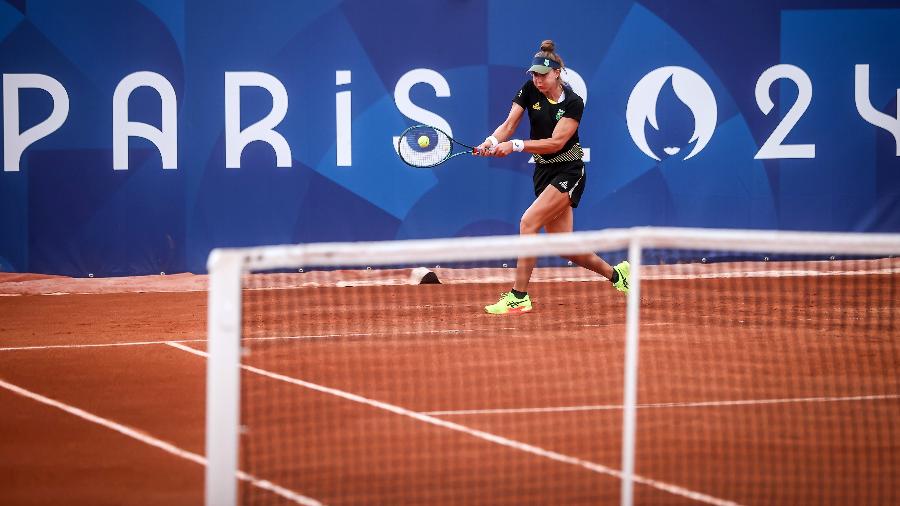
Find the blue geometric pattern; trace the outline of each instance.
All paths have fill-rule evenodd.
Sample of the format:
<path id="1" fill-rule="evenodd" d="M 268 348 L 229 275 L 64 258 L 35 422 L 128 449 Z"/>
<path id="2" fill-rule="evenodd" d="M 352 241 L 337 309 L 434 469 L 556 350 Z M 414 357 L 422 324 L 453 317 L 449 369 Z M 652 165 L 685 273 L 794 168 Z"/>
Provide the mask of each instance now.
<path id="1" fill-rule="evenodd" d="M 120 0 L 69 1 L 0 0 L 0 71 L 5 74 L 45 74 L 63 84 L 71 107 L 62 127 L 24 149 L 18 171 L 0 171 L 0 270 L 100 276 L 205 270 L 205 259 L 213 247 L 305 242 L 402 239 L 516 233 L 521 214 L 533 200 L 532 165 L 521 153 L 502 159 L 460 157 L 432 169 L 413 169 L 399 161 L 392 138 L 417 120 L 400 111 L 394 96 L 398 80 L 413 69 L 431 69 L 446 81 L 451 96 L 438 96 L 430 83 L 414 84 L 408 101 L 443 118 L 460 141 L 476 145 L 506 118 L 514 94 L 528 78 L 524 71 L 542 39 L 553 38 L 566 64 L 585 81 L 587 96 L 579 139 L 591 151 L 585 192 L 575 216 L 576 230 L 647 225 L 900 232 L 900 162 L 892 134 L 861 119 L 854 102 L 854 65 L 870 65 L 869 101 L 880 111 L 896 118 L 900 70 L 900 1 L 827 1 L 695 2 L 683 0 L 558 1 L 551 11 L 578 14 L 565 19 L 549 14 L 545 0 L 475 2 L 403 0 L 368 1 Z M 129 170 L 113 170 L 113 94 L 121 79 L 139 70 L 161 74 L 173 87 L 177 102 L 177 170 L 164 169 L 157 146 L 142 137 L 129 138 Z M 263 72 L 275 77 L 289 95 L 286 117 L 275 129 L 289 144 L 291 167 L 276 167 L 276 152 L 267 142 L 250 142 L 242 152 L 240 168 L 226 168 L 225 72 Z M 695 114 L 677 95 L 671 79 L 662 86 L 655 107 L 658 129 L 646 124 L 643 133 L 658 162 L 639 149 L 626 126 L 626 106 L 637 83 L 650 72 L 665 66 L 684 67 L 701 77 L 715 95 L 716 127 L 707 145 L 693 157 Z M 803 69 L 813 84 L 812 102 L 783 143 L 816 145 L 816 158 L 760 160 L 753 158 L 797 99 L 797 85 L 778 79 L 768 91 L 776 106 L 767 117 L 758 107 L 753 89 L 762 71 L 785 62 Z M 351 92 L 352 166 L 338 166 L 336 93 Z M 161 100 L 156 90 L 140 86 L 129 97 L 129 121 L 161 126 Z M 48 93 L 26 88 L 19 91 L 19 131 L 41 123 L 52 113 Z M 240 128 L 245 129 L 272 111 L 273 97 L 261 87 L 241 88 Z M 350 83 L 336 84 L 336 72 L 350 71 Z M 528 138 L 525 121 L 515 136 Z"/>

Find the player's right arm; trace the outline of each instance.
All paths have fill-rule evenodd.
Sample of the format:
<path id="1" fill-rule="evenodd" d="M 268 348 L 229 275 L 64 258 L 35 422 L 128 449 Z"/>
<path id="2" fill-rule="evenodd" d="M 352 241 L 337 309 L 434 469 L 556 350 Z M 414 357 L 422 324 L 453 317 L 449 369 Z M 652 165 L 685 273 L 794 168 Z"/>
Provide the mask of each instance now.
<path id="1" fill-rule="evenodd" d="M 492 135 L 496 140 L 498 144 L 507 140 L 511 137 L 518 127 L 524 113 L 524 108 L 519 104 L 514 102 L 506 120 L 496 128 Z M 492 148 L 493 144 L 489 136 L 482 144 L 477 147 L 477 153 L 483 155 L 487 155 L 486 151 Z"/>

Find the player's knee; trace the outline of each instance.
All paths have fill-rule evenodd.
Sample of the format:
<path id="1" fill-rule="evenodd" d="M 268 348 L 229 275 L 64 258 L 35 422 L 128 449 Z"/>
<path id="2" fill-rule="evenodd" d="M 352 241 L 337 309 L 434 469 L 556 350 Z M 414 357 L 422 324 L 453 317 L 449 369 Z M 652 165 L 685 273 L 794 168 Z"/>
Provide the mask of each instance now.
<path id="1" fill-rule="evenodd" d="M 520 234 L 533 234 L 538 232 L 541 225 L 526 215 L 521 218 L 520 223 Z"/>

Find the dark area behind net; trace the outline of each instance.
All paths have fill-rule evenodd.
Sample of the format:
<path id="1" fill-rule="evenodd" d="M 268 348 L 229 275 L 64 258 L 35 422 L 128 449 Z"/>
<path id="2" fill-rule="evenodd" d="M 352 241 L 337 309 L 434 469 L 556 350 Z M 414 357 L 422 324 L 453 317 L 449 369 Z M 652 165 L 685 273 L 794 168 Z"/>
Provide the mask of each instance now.
<path id="1" fill-rule="evenodd" d="M 242 387 L 240 469 L 295 492 L 329 504 L 606 504 L 619 502 L 623 371 L 626 298 L 600 276 L 545 257 L 529 286 L 535 310 L 516 316 L 487 316 L 482 308 L 512 286 L 515 260 L 429 266 L 443 284 L 412 284 L 412 265 L 387 269 L 302 267 L 305 272 L 250 274 L 243 279 L 243 362 Z M 646 250 L 642 280 L 636 462 L 635 504 L 685 504 L 698 494 L 709 500 L 745 504 L 897 504 L 900 479 L 900 366 L 897 323 L 900 312 L 900 259 L 808 260 L 809 256 L 780 255 L 775 262 L 747 252 L 696 252 L 680 250 Z M 287 499 L 241 482 L 242 504 L 283 504 Z M 625 252 L 600 252 L 601 257 L 618 262 Z M 715 262 L 709 258 L 755 258 L 759 260 Z"/>

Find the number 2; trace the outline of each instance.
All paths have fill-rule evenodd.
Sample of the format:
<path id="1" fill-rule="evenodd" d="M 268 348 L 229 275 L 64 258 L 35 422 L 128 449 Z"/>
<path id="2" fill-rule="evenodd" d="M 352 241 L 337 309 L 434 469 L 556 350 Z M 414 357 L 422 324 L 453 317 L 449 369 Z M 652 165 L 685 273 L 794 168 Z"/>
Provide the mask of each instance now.
<path id="1" fill-rule="evenodd" d="M 789 79 L 797 85 L 799 92 L 796 101 L 779 124 L 754 157 L 756 159 L 801 158 L 815 158 L 815 144 L 781 144 L 803 115 L 811 103 L 812 95 L 812 84 L 808 75 L 801 68 L 788 64 L 781 64 L 771 67 L 762 73 L 756 84 L 755 93 L 757 103 L 761 111 L 767 115 L 772 111 L 774 104 L 769 95 L 770 87 L 778 79 Z"/>

